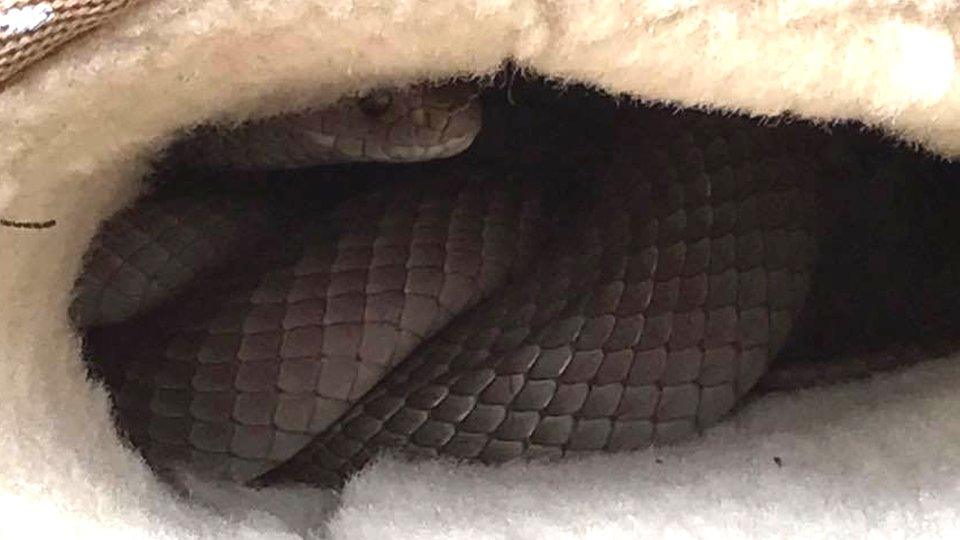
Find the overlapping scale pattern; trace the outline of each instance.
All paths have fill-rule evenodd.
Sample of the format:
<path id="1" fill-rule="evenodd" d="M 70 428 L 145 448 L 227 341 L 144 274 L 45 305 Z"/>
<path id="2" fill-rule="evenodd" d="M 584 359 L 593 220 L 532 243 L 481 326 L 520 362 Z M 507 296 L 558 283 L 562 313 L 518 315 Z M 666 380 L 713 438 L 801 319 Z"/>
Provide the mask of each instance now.
<path id="1" fill-rule="evenodd" d="M 302 243 L 307 249 L 291 264 L 283 264 L 257 277 L 245 276 L 242 268 L 227 270 L 224 277 L 194 289 L 157 315 L 139 319 L 112 335 L 147 335 L 145 340 L 132 339 L 127 351 L 116 345 L 100 348 L 99 363 L 123 362 L 121 381 L 115 381 L 120 425 L 156 466 L 186 465 L 196 472 L 244 481 L 285 460 L 332 423 L 420 343 L 444 327 L 454 315 L 487 296 L 522 258 L 528 256 L 539 218 L 538 197 L 532 183 L 479 181 L 468 176 L 459 179 L 443 178 L 388 189 L 340 208 L 327 226 L 312 227 Z"/>
<path id="2" fill-rule="evenodd" d="M 193 280 L 230 260 L 241 257 L 271 240 L 276 243 L 278 233 L 263 205 L 251 200 L 239 202 L 227 199 L 193 198 L 179 198 L 171 200 L 158 201 L 121 212 L 108 221 L 94 239 L 85 259 L 85 267 L 75 286 L 76 297 L 70 309 L 72 319 L 81 328 L 119 322 L 153 307 L 187 287 Z"/>
<path id="3" fill-rule="evenodd" d="M 766 145 L 747 124 L 697 116 L 668 121 L 655 124 L 627 120 L 607 169 L 596 178 L 594 190 L 525 273 L 508 283 L 502 294 L 486 301 L 418 348 L 323 434 L 287 462 L 263 477 L 262 483 L 295 480 L 336 486 L 383 448 L 400 449 L 411 454 L 442 455 L 494 463 L 520 458 L 551 457 L 594 451 L 626 450 L 677 440 L 717 421 L 755 384 L 786 337 L 805 298 L 816 249 L 814 162 L 796 158 L 819 152 L 800 132 L 772 132 L 779 139 Z"/>

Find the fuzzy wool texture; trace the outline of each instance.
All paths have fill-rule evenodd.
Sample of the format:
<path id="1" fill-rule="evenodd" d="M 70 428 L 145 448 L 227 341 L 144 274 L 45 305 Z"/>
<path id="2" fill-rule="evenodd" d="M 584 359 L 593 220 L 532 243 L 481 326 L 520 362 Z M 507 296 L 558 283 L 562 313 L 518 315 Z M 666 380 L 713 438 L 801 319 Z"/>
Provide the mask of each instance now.
<path id="1" fill-rule="evenodd" d="M 80 342 L 65 313 L 86 246 L 101 220 L 135 199 L 149 158 L 180 129 L 210 120 L 232 122 L 331 101 L 343 93 L 426 79 L 490 75 L 508 58 L 540 73 L 643 99 L 761 114 L 788 113 L 821 120 L 858 119 L 947 156 L 960 154 L 960 78 L 956 74 L 955 42 L 960 32 L 960 8 L 948 0 L 627 0 L 149 0 L 33 68 L 0 93 L 0 217 L 23 221 L 58 221 L 51 229 L 0 229 L 0 537 L 55 536 L 78 538 L 280 538 L 313 535 L 337 538 L 633 538 L 644 533 L 680 536 L 945 536 L 960 525 L 960 464 L 956 361 L 943 360 L 865 383 L 761 400 L 696 442 L 676 448 L 552 465 L 515 465 L 497 469 L 381 461 L 348 486 L 341 499 L 316 490 L 292 489 L 256 491 L 189 482 L 194 498 L 184 498 L 157 480 L 113 432 L 106 392 L 88 381 L 80 360 Z"/>

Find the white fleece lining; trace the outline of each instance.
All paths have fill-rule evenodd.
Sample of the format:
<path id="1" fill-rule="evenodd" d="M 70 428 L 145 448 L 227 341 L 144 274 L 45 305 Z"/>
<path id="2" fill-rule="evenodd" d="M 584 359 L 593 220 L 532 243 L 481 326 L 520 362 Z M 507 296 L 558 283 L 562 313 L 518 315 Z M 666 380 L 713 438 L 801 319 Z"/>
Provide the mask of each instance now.
<path id="1" fill-rule="evenodd" d="M 0 231 L 0 536 L 58 533 L 71 537 L 277 537 L 282 532 L 322 526 L 325 518 L 290 515 L 334 506 L 313 491 L 251 493 L 201 486 L 212 507 L 183 503 L 170 494 L 114 436 L 105 393 L 85 381 L 77 339 L 65 316 L 70 289 L 85 247 L 100 220 L 136 197 L 147 158 L 179 129 L 207 119 L 236 120 L 282 111 L 378 85 L 492 72 L 508 57 L 535 71 L 639 98 L 768 114 L 786 112 L 821 119 L 860 119 L 949 156 L 960 152 L 960 93 L 954 58 L 960 8 L 945 0 L 639 1 L 609 0 L 395 0 L 148 0 L 114 23 L 38 66 L 0 94 L 0 217 L 17 220 L 58 220 L 55 228 Z M 664 456 L 683 456 L 683 467 L 653 467 L 649 453 L 601 458 L 558 467 L 518 466 L 496 471 L 426 464 L 420 471 L 387 461 L 350 486 L 329 532 L 335 537 L 492 537 L 631 537 L 648 530 L 687 536 L 722 532 L 747 536 L 775 536 L 782 513 L 786 530 L 812 536 L 899 532 L 944 534 L 958 525 L 957 405 L 952 397 L 960 376 L 948 362 L 917 369 L 895 382 L 868 383 L 798 397 L 764 400 L 750 411 L 758 424 L 738 418 L 686 450 L 667 451 Z M 795 399 L 798 412 L 825 422 L 775 433 L 755 425 L 790 425 L 783 417 Z M 785 466 L 772 472 L 766 454 L 784 453 Z M 844 415 L 835 424 L 824 411 Z"/>

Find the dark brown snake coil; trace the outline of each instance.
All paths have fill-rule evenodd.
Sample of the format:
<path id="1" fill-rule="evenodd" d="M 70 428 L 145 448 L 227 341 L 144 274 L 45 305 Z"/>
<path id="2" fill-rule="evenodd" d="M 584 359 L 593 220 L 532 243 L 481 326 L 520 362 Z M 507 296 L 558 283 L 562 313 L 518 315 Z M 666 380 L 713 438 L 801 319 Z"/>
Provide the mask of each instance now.
<path id="1" fill-rule="evenodd" d="M 827 135 L 807 126 L 764 127 L 739 119 L 586 102 L 494 109 L 484 139 L 466 155 L 438 164 L 374 170 L 370 175 L 392 176 L 389 183 L 348 201 L 326 217 L 294 209 L 273 225 L 254 226 L 245 257 L 221 272 L 204 272 L 178 297 L 144 316 L 88 332 L 90 357 L 116 395 L 120 426 L 155 466 L 185 463 L 206 473 L 262 483 L 296 480 L 338 486 L 382 449 L 499 463 L 515 459 L 629 450 L 682 439 L 720 420 L 758 381 L 789 336 L 809 290 L 821 224 L 819 183 L 836 181 L 836 148 Z M 169 247 L 156 257 L 172 257 L 181 247 Z"/>

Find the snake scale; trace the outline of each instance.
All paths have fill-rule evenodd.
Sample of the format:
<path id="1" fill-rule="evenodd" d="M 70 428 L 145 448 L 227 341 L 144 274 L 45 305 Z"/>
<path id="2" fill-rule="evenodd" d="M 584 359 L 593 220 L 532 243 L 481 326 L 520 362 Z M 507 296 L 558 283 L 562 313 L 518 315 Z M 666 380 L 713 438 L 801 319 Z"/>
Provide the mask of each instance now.
<path id="1" fill-rule="evenodd" d="M 623 451 L 681 440 L 722 419 L 757 384 L 800 323 L 822 240 L 837 219 L 827 213 L 823 185 L 840 182 L 872 154 L 856 147 L 857 135 L 833 136 L 802 123 L 763 127 L 745 119 L 644 108 L 587 93 L 529 91 L 525 105 L 487 105 L 477 143 L 459 156 L 427 164 L 345 165 L 281 174 L 227 173 L 229 197 L 213 196 L 199 179 L 172 196 L 151 198 L 109 221 L 88 255 L 72 313 L 85 333 L 90 366 L 114 393 L 119 427 L 157 469 L 186 467 L 196 473 L 262 484 L 294 480 L 337 487 L 381 450 L 498 463 L 520 458 L 551 458 L 600 451 Z M 206 131 L 173 148 L 174 162 L 239 168 L 355 161 L 413 161 L 451 156 L 470 146 L 479 127 L 480 107 L 462 86 L 353 99 L 306 117 L 271 120 L 226 134 Z"/>

